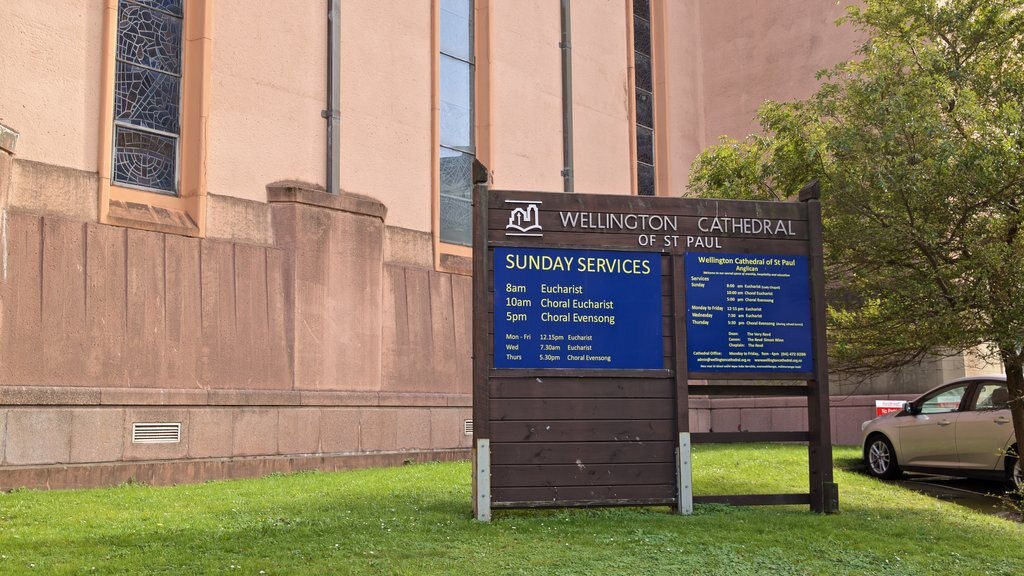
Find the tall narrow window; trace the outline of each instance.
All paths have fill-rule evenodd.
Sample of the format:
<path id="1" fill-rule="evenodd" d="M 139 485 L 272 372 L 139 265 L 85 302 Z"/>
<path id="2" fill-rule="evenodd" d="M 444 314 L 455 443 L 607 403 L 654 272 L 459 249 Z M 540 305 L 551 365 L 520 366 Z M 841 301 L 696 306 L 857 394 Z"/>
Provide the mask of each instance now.
<path id="1" fill-rule="evenodd" d="M 178 187 L 183 33 L 184 25 L 183 0 L 119 0 L 118 11 L 114 89 L 113 155 L 111 176 L 114 184 L 165 194 L 177 195 Z"/>
<path id="2" fill-rule="evenodd" d="M 637 160 L 636 173 L 638 195 L 655 196 L 655 165 L 654 109 L 652 63 L 651 20 L 650 0 L 633 0 L 633 42 L 636 128 L 636 150 Z"/>
<path id="3" fill-rule="evenodd" d="M 471 225 L 472 162 L 475 156 L 473 94 L 474 72 L 473 37 L 473 0 L 440 0 L 440 52 L 439 75 L 440 97 L 439 123 L 440 141 L 440 236 L 442 242 L 469 246 L 472 242 Z"/>

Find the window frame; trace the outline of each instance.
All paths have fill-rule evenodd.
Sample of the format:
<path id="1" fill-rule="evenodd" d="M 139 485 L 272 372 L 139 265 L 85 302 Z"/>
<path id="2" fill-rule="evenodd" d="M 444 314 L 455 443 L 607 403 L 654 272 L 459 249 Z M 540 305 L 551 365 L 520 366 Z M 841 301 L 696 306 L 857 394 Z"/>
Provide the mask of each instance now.
<path id="1" fill-rule="evenodd" d="M 118 72 L 118 64 L 125 64 L 176 77 L 178 85 L 178 104 L 179 113 L 177 133 L 172 133 L 142 125 L 137 125 L 117 119 L 115 110 L 112 129 L 112 143 L 110 147 L 112 184 L 116 186 L 130 188 L 162 195 L 179 196 L 181 185 L 181 118 L 183 101 L 184 69 L 185 58 L 184 57 L 186 32 L 187 0 L 181 0 L 182 15 L 179 16 L 163 10 L 128 0 L 118 0 L 118 14 L 115 26 L 120 27 L 121 2 L 126 1 L 142 8 L 169 15 L 181 20 L 181 34 L 178 57 L 180 69 L 177 74 L 143 65 L 118 58 L 118 32 L 115 32 L 114 67 L 114 100 L 116 109 Z M 174 143 L 174 190 L 166 190 L 128 182 L 115 182 L 114 166 L 117 155 L 116 137 L 118 127 L 172 139 Z"/>
<path id="2" fill-rule="evenodd" d="M 446 242 L 441 239 L 441 201 L 440 163 L 441 138 L 440 115 L 441 96 L 440 87 L 441 39 L 440 19 L 441 0 L 433 0 L 431 4 L 432 32 L 431 38 L 432 86 L 431 106 L 432 110 L 432 230 L 434 265 L 435 270 L 471 276 L 472 271 L 471 260 L 473 252 L 472 246 Z M 471 117 L 470 128 L 472 145 L 469 150 L 445 145 L 444 148 L 472 154 L 474 158 L 487 165 L 491 151 L 489 122 L 490 112 L 489 73 L 489 35 L 491 0 L 470 0 L 470 43 L 472 50 L 470 88 Z M 449 55 L 462 61 L 466 60 Z"/>
<path id="3" fill-rule="evenodd" d="M 212 52 L 212 0 L 184 0 L 180 95 L 179 130 L 177 145 L 176 194 L 113 181 L 114 136 L 115 132 L 114 107 L 116 80 L 119 0 L 104 0 L 103 57 L 100 85 L 101 97 L 98 161 L 98 219 L 100 223 L 198 237 L 205 236 L 207 188 L 205 164 L 207 147 L 204 136 L 209 118 L 210 67 Z"/>
<path id="4" fill-rule="evenodd" d="M 670 108 L 667 103 L 668 84 L 666 59 L 668 55 L 666 48 L 666 0 L 649 0 L 648 16 L 650 45 L 652 100 L 652 148 L 654 179 L 654 196 L 671 195 L 670 148 Z M 630 157 L 630 194 L 639 196 L 639 160 L 637 140 L 638 127 L 635 44 L 635 21 L 634 0 L 626 0 L 626 13 L 628 85 L 630 94 L 628 101 L 628 129 Z"/>

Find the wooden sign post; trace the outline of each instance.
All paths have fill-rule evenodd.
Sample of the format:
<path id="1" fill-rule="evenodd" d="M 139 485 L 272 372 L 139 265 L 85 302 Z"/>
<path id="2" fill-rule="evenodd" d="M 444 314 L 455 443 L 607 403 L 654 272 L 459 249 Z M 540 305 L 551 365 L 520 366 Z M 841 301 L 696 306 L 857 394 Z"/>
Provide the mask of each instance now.
<path id="1" fill-rule="evenodd" d="M 501 191 L 477 185 L 474 200 L 474 367 L 474 509 L 477 520 L 488 521 L 493 508 L 641 505 L 671 505 L 681 514 L 690 514 L 694 503 L 765 504 L 808 504 L 816 512 L 836 511 L 839 499 L 832 478 L 820 217 L 815 186 L 804 189 L 801 202 L 763 202 Z M 690 448 L 696 442 L 806 442 L 809 447 L 809 492 L 693 497 Z M 808 398 L 808 431 L 690 433 L 689 395 L 712 396 L 800 396 Z M 739 385 L 715 381 L 805 381 L 803 385 Z"/>

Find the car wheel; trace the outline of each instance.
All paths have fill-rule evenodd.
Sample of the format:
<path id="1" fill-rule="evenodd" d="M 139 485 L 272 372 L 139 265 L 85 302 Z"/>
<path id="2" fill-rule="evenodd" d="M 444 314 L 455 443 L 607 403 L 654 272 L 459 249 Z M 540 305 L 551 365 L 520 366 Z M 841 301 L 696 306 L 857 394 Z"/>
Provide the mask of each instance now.
<path id="1" fill-rule="evenodd" d="M 875 477 L 885 479 L 892 479 L 898 477 L 900 473 L 895 451 L 890 441 L 885 436 L 877 435 L 870 438 L 865 451 L 865 460 L 869 474 Z"/>

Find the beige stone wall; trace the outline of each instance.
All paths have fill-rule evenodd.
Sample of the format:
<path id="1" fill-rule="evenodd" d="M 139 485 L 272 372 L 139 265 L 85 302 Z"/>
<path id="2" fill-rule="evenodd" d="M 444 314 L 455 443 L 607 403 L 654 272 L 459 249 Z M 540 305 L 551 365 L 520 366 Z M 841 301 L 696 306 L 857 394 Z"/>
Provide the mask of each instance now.
<path id="1" fill-rule="evenodd" d="M 560 36 L 560 3 L 546 0 L 518 0 L 514 2 L 492 0 L 491 46 L 493 61 L 491 65 L 490 89 L 492 96 L 492 159 L 489 167 L 493 172 L 494 188 L 533 190 L 562 190 L 562 142 Z M 576 102 L 581 103 L 588 100 L 584 94 Z"/>
<path id="2" fill-rule="evenodd" d="M 431 184 L 434 172 L 431 104 L 432 100 L 432 68 L 435 57 L 432 50 L 432 8 L 429 0 L 415 0 L 404 2 L 371 2 L 350 0 L 341 2 L 341 149 L 340 154 L 341 188 L 349 192 L 367 195 L 382 201 L 389 209 L 388 224 L 396 227 L 429 232 L 431 228 Z M 323 68 L 307 73 L 323 75 Z"/>
<path id="3" fill-rule="evenodd" d="M 669 144 L 671 152 L 668 160 L 670 177 L 668 195 L 678 196 L 685 195 L 691 162 L 707 144 L 705 137 L 705 107 L 704 80 L 701 49 L 702 37 L 700 2 L 678 2 L 666 1 L 666 16 L 671 24 L 671 32 L 666 39 L 665 70 L 671 107 L 669 130 Z"/>
<path id="4" fill-rule="evenodd" d="M 17 149 L 18 157 L 52 165 L 93 172 L 97 171 L 98 143 L 98 117 L 102 95 L 99 89 L 103 10 L 104 0 L 4 0 L 0 6 L 0 122 L 21 133 Z"/>
<path id="5" fill-rule="evenodd" d="M 781 101 L 808 97 L 817 88 L 814 73 L 849 58 L 858 44 L 859 34 L 848 26 L 836 28 L 835 21 L 845 13 L 845 7 L 855 1 L 815 0 L 699 0 L 704 112 L 705 117 L 704 132 L 705 145 L 714 144 L 721 134 L 741 138 L 758 129 L 754 119 L 757 107 L 766 99 Z"/>
<path id="6" fill-rule="evenodd" d="M 327 33 L 326 0 L 259 2 L 257 7 L 249 0 L 217 0 L 213 5 L 213 42 L 207 165 L 209 191 L 218 195 L 266 201 L 266 184 L 281 180 L 296 179 L 324 186 L 326 178 L 326 121 L 320 114 L 326 107 Z"/>
<path id="7" fill-rule="evenodd" d="M 617 0 L 598 0 L 593 2 L 574 2 L 572 11 L 573 103 L 575 188 L 577 192 L 619 194 L 627 193 L 631 188 L 628 57 L 628 50 L 626 33 L 629 23 L 624 3 Z M 550 130 L 561 136 L 561 118 Z M 561 161 L 561 144 L 552 152 Z M 552 190 L 562 190 L 561 182 Z"/>

